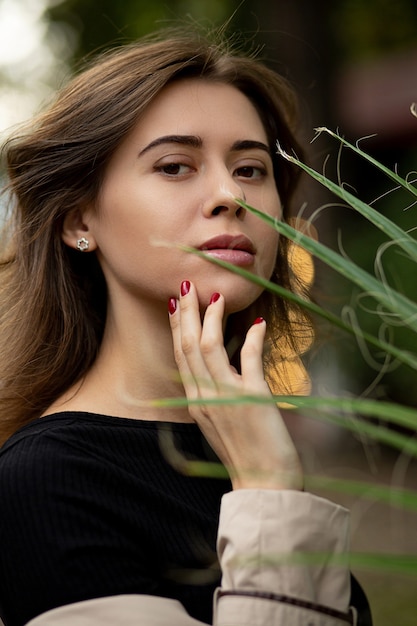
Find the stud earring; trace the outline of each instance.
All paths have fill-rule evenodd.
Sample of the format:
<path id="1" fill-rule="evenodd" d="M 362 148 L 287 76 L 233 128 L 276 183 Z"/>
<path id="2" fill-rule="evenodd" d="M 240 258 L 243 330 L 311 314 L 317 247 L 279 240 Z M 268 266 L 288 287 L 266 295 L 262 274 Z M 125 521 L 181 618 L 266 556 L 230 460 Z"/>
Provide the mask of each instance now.
<path id="1" fill-rule="evenodd" d="M 83 252 L 88 250 L 89 248 L 89 241 L 85 238 L 83 237 L 79 239 L 78 238 L 76 246 L 79 251 Z"/>

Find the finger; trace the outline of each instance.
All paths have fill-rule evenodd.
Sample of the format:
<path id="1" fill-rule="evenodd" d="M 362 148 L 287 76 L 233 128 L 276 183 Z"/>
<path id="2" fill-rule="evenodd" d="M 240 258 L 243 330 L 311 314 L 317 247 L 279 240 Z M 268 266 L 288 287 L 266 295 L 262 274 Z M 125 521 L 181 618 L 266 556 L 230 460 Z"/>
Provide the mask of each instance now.
<path id="1" fill-rule="evenodd" d="M 243 384 L 246 390 L 254 390 L 264 393 L 269 393 L 269 389 L 265 380 L 263 361 L 263 352 L 266 330 L 266 321 L 262 318 L 257 318 L 248 331 L 241 352 L 241 369 Z"/>
<path id="2" fill-rule="evenodd" d="M 175 298 L 170 298 L 168 303 L 169 319 L 173 341 L 174 357 L 177 365 L 181 380 L 184 386 L 185 391 L 188 398 L 194 398 L 198 395 L 194 385 L 192 385 L 192 377 L 182 350 L 181 341 L 181 334 L 180 313 L 178 305 L 178 300 Z"/>
<path id="3" fill-rule="evenodd" d="M 223 321 L 225 306 L 224 296 L 216 292 L 212 297 L 209 305 L 205 313 L 202 329 L 200 347 L 202 356 L 206 366 L 212 378 L 218 389 L 225 388 L 235 383 L 237 374 L 236 369 L 231 366 L 227 352 L 224 344 Z"/>
<path id="4" fill-rule="evenodd" d="M 181 358 L 185 359 L 188 370 L 200 395 L 207 396 L 214 386 L 212 379 L 208 370 L 201 352 L 200 345 L 202 329 L 198 296 L 195 286 L 188 281 L 184 281 L 181 286 L 181 295 L 179 301 L 179 316 L 180 336 L 178 349 L 181 355 Z"/>

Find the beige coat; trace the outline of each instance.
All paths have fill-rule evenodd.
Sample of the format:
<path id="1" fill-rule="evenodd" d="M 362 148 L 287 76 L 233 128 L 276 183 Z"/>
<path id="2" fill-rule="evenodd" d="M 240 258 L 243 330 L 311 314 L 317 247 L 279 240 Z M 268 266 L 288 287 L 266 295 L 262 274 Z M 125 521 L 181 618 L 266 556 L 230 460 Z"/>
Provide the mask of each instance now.
<path id="1" fill-rule="evenodd" d="M 349 612 L 350 580 L 348 561 L 349 531 L 349 515 L 347 510 L 326 500 L 307 493 L 293 491 L 237 490 L 225 495 L 222 500 L 218 537 L 218 553 L 222 571 L 222 583 L 214 598 L 214 626 L 343 626 L 356 623 L 354 609 Z M 159 597 L 138 594 L 113 596 L 88 600 L 51 610 L 30 621 L 27 626 L 203 626 L 201 622 L 190 617 L 178 601 Z"/>

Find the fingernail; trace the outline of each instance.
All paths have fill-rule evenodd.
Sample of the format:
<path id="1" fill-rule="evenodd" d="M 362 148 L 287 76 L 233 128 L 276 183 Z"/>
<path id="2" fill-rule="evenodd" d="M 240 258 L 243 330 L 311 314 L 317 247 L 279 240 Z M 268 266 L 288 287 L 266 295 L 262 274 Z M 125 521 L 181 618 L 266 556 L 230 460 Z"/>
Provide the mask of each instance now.
<path id="1" fill-rule="evenodd" d="M 172 315 L 175 313 L 177 306 L 177 302 L 176 298 L 170 297 L 168 303 L 168 310 L 170 315 Z"/>
<path id="2" fill-rule="evenodd" d="M 186 280 L 181 283 L 181 295 L 184 296 L 188 294 L 190 290 L 190 282 L 187 280 Z"/>
<path id="3" fill-rule="evenodd" d="M 216 292 L 214 293 L 213 293 L 210 300 L 210 304 L 212 304 L 216 302 L 220 297 L 220 293 Z"/>
<path id="4" fill-rule="evenodd" d="M 253 323 L 255 326 L 255 324 L 259 324 L 265 321 L 263 317 L 257 317 Z"/>

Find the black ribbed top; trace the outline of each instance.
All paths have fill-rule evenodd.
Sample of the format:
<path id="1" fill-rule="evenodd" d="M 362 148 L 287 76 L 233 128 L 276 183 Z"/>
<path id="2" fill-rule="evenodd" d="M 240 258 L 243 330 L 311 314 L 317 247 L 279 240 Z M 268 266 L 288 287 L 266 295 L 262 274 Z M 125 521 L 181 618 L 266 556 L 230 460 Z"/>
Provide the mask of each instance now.
<path id="1" fill-rule="evenodd" d="M 221 496 L 232 488 L 228 480 L 192 477 L 177 471 L 161 452 L 160 434 L 172 434 L 176 448 L 190 459 L 217 460 L 195 424 L 143 421 L 77 412 L 68 412 L 51 415 L 33 422 L 11 437 L 0 451 L 0 615 L 7 626 L 21 626 L 40 613 L 68 603 L 117 594 L 149 594 L 178 599 L 193 617 L 207 623 L 212 621 L 212 594 L 220 579 L 215 547 Z"/>

